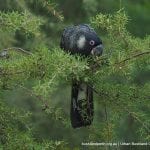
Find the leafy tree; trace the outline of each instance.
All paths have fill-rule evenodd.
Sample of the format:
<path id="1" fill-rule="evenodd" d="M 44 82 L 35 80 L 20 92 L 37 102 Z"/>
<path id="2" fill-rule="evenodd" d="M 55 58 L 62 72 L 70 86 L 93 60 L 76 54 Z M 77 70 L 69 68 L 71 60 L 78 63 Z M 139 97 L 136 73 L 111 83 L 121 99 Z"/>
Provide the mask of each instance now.
<path id="1" fill-rule="evenodd" d="M 49 44 L 48 35 L 43 34 L 50 27 L 57 30 L 49 33 L 51 34 L 63 29 L 64 24 L 58 26 L 56 21 L 63 21 L 63 17 L 60 13 L 56 11 L 56 8 L 52 2 L 47 0 L 43 1 L 34 1 L 27 2 L 23 1 L 17 1 L 16 10 L 11 9 L 8 12 L 0 11 L 0 33 L 5 36 L 1 36 L 2 41 L 0 55 L 0 87 L 1 91 L 0 112 L 0 148 L 9 149 L 69 149 L 69 147 L 80 149 L 79 143 L 93 141 L 112 142 L 116 141 L 125 142 L 146 142 L 150 140 L 150 122 L 149 113 L 150 107 L 148 90 L 150 90 L 149 77 L 149 73 L 150 36 L 147 35 L 145 38 L 133 37 L 127 28 L 129 20 L 123 8 L 112 14 L 104 14 L 100 13 L 90 19 L 90 24 L 99 31 L 103 31 L 103 39 L 105 47 L 105 52 L 103 56 L 99 58 L 84 58 L 80 56 L 73 56 L 64 52 L 54 43 L 55 39 Z M 69 110 L 69 106 L 65 99 L 68 96 L 63 96 L 66 91 L 70 92 L 68 88 L 63 92 L 64 86 L 68 87 L 74 77 L 77 79 L 81 79 L 88 84 L 94 84 L 93 89 L 95 93 L 95 120 L 92 126 L 84 129 L 80 129 L 76 132 L 70 127 L 69 116 L 67 109 Z M 34 115 L 28 115 L 28 112 L 24 112 L 10 108 L 9 104 L 5 100 L 4 92 L 16 91 L 19 90 L 23 94 L 35 98 L 32 107 L 37 103 L 43 105 L 41 113 L 48 117 L 50 124 L 46 120 L 43 124 L 51 125 L 56 124 L 51 127 L 57 130 L 51 129 L 49 134 L 55 135 L 53 139 L 45 141 L 37 135 L 38 129 L 34 129 Z M 56 16 L 52 20 L 48 25 L 49 20 L 47 17 L 50 14 Z M 94 74 L 90 68 L 91 63 L 95 70 Z M 61 134 L 56 132 L 59 127 L 62 131 Z M 61 94 L 59 100 L 55 101 L 58 94 Z M 91 7 L 90 12 L 95 11 Z M 40 111 L 37 109 L 36 114 Z M 37 10 L 41 10 L 40 14 Z M 54 28 L 56 24 L 58 28 Z M 62 135 L 65 137 L 63 141 Z M 59 40 L 57 36 L 56 41 Z"/>

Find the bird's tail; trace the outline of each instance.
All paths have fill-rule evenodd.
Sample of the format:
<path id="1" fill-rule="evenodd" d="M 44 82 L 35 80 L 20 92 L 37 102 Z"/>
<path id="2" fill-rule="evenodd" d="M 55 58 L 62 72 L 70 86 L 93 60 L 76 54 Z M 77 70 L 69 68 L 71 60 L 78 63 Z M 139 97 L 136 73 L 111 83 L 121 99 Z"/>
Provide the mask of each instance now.
<path id="1" fill-rule="evenodd" d="M 93 98 L 93 92 L 92 87 L 88 86 L 86 83 L 82 83 L 77 81 L 73 81 L 72 84 L 71 104 L 71 123 L 73 128 L 79 128 L 79 127 L 91 125 L 91 124 L 93 120 L 94 109 Z"/>

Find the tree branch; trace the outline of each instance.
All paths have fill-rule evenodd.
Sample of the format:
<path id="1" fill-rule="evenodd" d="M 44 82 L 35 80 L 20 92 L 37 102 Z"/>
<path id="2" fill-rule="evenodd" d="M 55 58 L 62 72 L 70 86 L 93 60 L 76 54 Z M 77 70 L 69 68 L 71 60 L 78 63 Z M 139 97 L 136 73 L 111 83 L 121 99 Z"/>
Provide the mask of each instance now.
<path id="1" fill-rule="evenodd" d="M 54 6 L 50 3 L 49 2 L 48 0 L 44 0 L 43 5 L 45 8 L 46 6 L 49 12 L 50 12 L 57 18 L 61 21 L 65 20 L 64 19 L 64 17 L 61 13 L 61 12 L 56 11 Z"/>
<path id="2" fill-rule="evenodd" d="M 7 51 L 14 50 L 28 55 L 32 55 L 32 53 L 28 51 L 18 47 L 9 47 L 11 48 L 7 48 L 0 51 L 3 51 L 0 53 L 0 57 L 6 57 L 8 55 Z"/>
<path id="3" fill-rule="evenodd" d="M 18 86 L 26 91 L 24 92 L 26 92 L 32 97 L 34 97 L 41 101 L 43 103 L 43 107 L 42 110 L 44 111 L 49 108 L 49 106 L 47 102 L 48 101 L 45 101 L 43 97 L 41 95 L 37 95 L 31 90 L 21 85 Z"/>
<path id="4" fill-rule="evenodd" d="M 126 107 L 122 106 L 116 102 L 114 103 L 117 105 L 127 112 L 128 114 L 132 115 L 132 117 L 136 119 L 146 130 L 148 133 L 149 135 L 150 133 L 150 128 L 139 118 L 135 112 L 133 112 L 129 111 Z M 108 96 L 108 94 L 97 91 L 94 87 L 89 84 L 87 85 L 91 88 L 92 88 L 93 91 L 100 97 L 103 95 Z"/>
<path id="5" fill-rule="evenodd" d="M 105 119 L 107 127 L 107 141 L 110 141 L 110 130 L 109 125 L 108 114 L 107 107 L 106 103 L 104 103 L 104 107 Z"/>
<path id="6" fill-rule="evenodd" d="M 22 71 L 14 72 L 13 73 L 11 72 L 7 73 L 2 71 L 1 69 L 0 71 L 0 76 L 1 76 L 14 75 L 24 73 L 26 71 Z"/>
<path id="7" fill-rule="evenodd" d="M 147 55 L 150 54 L 150 51 L 145 51 L 140 53 L 139 53 L 129 56 L 131 57 L 125 58 L 126 59 L 119 61 L 121 62 L 116 62 L 113 64 L 112 65 L 112 66 L 117 65 L 119 65 L 125 63 L 125 62 L 133 59 L 147 54 Z M 109 57 L 107 56 L 103 56 L 105 57 L 101 56 L 103 57 L 98 58 L 95 63 L 96 64 L 92 64 L 94 69 L 95 68 L 96 68 L 101 66 L 101 62 L 102 62 L 109 59 Z M 110 66 L 109 64 L 108 66 Z M 107 63 L 108 65 L 108 62 Z"/>
<path id="8" fill-rule="evenodd" d="M 118 64 L 125 63 L 125 62 L 135 58 L 139 57 L 143 55 L 150 54 L 150 51 L 144 51 L 146 52 L 142 52 L 134 55 L 123 60 L 117 63 L 114 64 Z"/>

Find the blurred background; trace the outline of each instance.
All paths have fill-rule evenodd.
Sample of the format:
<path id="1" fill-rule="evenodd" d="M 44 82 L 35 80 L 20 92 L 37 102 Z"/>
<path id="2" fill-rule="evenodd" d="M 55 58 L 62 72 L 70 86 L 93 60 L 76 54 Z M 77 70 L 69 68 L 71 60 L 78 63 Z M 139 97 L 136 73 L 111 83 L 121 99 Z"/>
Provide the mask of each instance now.
<path id="1" fill-rule="evenodd" d="M 46 12 L 44 8 L 42 8 L 38 0 L 26 0 L 28 1 L 18 0 L 0 0 L 0 11 L 18 11 L 20 12 L 25 9 L 29 11 L 34 15 L 45 19 L 46 20 L 45 24 L 41 26 L 41 32 L 37 39 L 32 35 L 27 36 L 18 30 L 15 34 L 6 32 L 0 33 L 0 49 L 8 48 L 14 46 L 23 48 L 28 50 L 37 46 L 41 44 L 46 44 L 50 49 L 54 47 L 58 47 L 59 45 L 60 38 L 63 28 L 69 25 L 84 23 L 90 23 L 89 19 L 99 13 L 110 14 L 122 8 L 123 8 L 129 17 L 130 21 L 129 22 L 127 28 L 132 35 L 140 38 L 144 38 L 145 36 L 150 34 L 150 0 L 84 0 L 52 0 L 53 3 L 57 4 L 57 9 L 61 11 L 65 21 L 61 22 L 57 18 L 51 14 Z M 92 133 L 90 128 L 78 129 L 72 129 L 70 125 L 67 127 L 58 120 L 57 121 L 52 117 L 43 111 L 42 110 L 41 104 L 37 99 L 32 97 L 21 89 L 16 89 L 12 91 L 1 91 L 1 97 L 7 101 L 8 105 L 27 110 L 32 112 L 31 122 L 33 125 L 34 137 L 40 141 L 42 139 L 59 140 L 65 139 L 72 147 L 76 146 L 81 145 L 82 142 L 93 138 L 93 134 L 95 134 L 98 141 L 102 141 L 104 139 L 100 139 L 101 135 L 96 134 L 97 131 L 93 125 L 92 129 Z M 62 108 L 69 121 L 70 103 L 70 85 L 62 85 L 53 95 L 50 99 L 52 100 L 51 106 L 55 108 L 55 107 Z M 122 121 L 121 119 L 120 127 L 117 132 L 119 141 L 132 141 L 136 136 L 136 132 L 134 132 L 134 126 L 129 126 L 132 124 L 132 120 L 126 121 L 126 115 Z M 96 110 L 94 123 L 97 129 L 102 125 L 100 121 L 104 119 L 104 111 L 101 105 L 97 102 L 95 102 L 95 108 Z M 102 37 L 105 37 L 105 33 L 99 31 Z M 27 85 L 29 88 L 32 81 L 28 81 Z M 137 82 L 140 82 L 140 79 L 137 79 Z M 123 125 L 126 123 L 126 126 Z M 132 131 L 132 136 L 131 133 L 131 129 Z M 99 108 L 97 111 L 97 107 Z"/>

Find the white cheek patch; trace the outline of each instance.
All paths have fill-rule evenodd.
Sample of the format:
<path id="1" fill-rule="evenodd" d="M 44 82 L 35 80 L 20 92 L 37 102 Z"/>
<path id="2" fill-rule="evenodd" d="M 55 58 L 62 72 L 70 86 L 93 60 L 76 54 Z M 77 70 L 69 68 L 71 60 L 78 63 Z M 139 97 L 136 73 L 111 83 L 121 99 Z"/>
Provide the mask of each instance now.
<path id="1" fill-rule="evenodd" d="M 77 47 L 81 49 L 85 46 L 86 40 L 85 36 L 83 35 L 81 36 L 80 36 L 77 42 Z"/>

